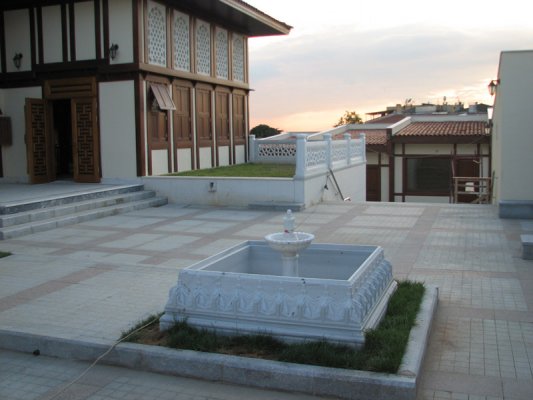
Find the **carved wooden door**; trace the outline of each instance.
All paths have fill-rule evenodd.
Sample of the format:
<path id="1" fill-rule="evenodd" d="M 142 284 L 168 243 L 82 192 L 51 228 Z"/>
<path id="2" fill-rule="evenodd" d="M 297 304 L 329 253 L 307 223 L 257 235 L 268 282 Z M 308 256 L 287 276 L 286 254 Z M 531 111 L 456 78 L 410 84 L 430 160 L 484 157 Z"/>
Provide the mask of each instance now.
<path id="1" fill-rule="evenodd" d="M 79 182 L 95 183 L 100 182 L 99 151 L 99 140 L 97 118 L 97 107 L 96 98 L 74 98 L 71 103 L 72 111 L 73 154 L 74 174 L 74 181 Z"/>
<path id="2" fill-rule="evenodd" d="M 216 166 L 221 165 L 221 160 L 226 159 L 231 162 L 230 157 L 230 150 L 229 150 L 231 141 L 230 136 L 229 111 L 229 92 L 223 91 L 215 91 L 215 120 L 216 142 L 217 149 L 216 152 Z M 226 153 L 224 158 L 222 152 Z"/>
<path id="3" fill-rule="evenodd" d="M 245 116 L 245 96 L 240 94 L 233 94 L 233 135 L 233 162 L 236 163 L 236 146 L 246 144 Z"/>
<path id="4" fill-rule="evenodd" d="M 25 102 L 26 132 L 27 160 L 29 177 L 31 183 L 44 183 L 49 182 L 55 178 L 53 173 L 51 148 L 47 116 L 46 101 L 42 99 L 33 99 L 27 98 Z"/>

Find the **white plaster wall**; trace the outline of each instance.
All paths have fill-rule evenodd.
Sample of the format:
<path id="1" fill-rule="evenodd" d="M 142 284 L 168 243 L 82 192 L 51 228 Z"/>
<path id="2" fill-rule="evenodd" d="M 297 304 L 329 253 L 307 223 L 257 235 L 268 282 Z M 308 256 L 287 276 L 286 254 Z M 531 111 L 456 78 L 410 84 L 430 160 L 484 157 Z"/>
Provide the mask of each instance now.
<path id="1" fill-rule="evenodd" d="M 360 162 L 341 169 L 334 170 L 334 174 L 344 198 L 350 198 L 352 202 L 359 202 L 366 201 L 366 163 Z M 324 190 L 323 195 L 323 200 L 326 201 L 332 200 L 339 201 L 343 201 L 337 192 L 334 185 L 329 179 L 328 184 L 329 190 Z M 311 194 L 310 198 L 315 198 L 317 197 Z M 308 192 L 308 190 L 306 186 L 306 196 Z"/>
<path id="2" fill-rule="evenodd" d="M 163 150 L 151 150 L 152 166 L 152 174 L 153 176 L 169 173 L 168 166 L 168 151 L 163 149 Z"/>
<path id="3" fill-rule="evenodd" d="M 42 98 L 42 91 L 41 87 L 28 87 L 30 88 L 1 89 L 2 95 L 3 102 L 0 108 L 2 109 L 4 115 L 11 117 L 13 137 L 13 144 L 10 146 L 2 146 L 3 169 L 5 180 L 9 180 L 15 182 L 28 182 L 26 146 L 24 141 L 25 131 L 25 118 L 24 107 L 26 98 Z"/>
<path id="4" fill-rule="evenodd" d="M 254 202 L 274 201 L 289 202 L 295 202 L 294 183 L 292 179 L 286 178 L 239 178 L 179 177 L 157 177 L 153 176 L 141 178 L 146 189 L 155 190 L 161 195 L 167 197 L 170 203 L 221 206 L 228 206 L 245 207 Z M 210 182 L 214 183 L 215 191 L 210 191 Z"/>
<path id="5" fill-rule="evenodd" d="M 87 60 L 96 58 L 95 31 L 95 22 L 94 5 L 93 1 L 86 1 L 84 2 L 80 2 L 74 3 L 75 36 L 76 60 Z M 109 24 L 113 24 L 111 20 Z"/>
<path id="6" fill-rule="evenodd" d="M 201 169 L 212 168 L 212 159 L 211 157 L 212 153 L 212 149 L 209 147 L 200 147 L 199 152 L 199 163 L 200 161 L 199 168 Z"/>
<path id="7" fill-rule="evenodd" d="M 42 7 L 43 44 L 43 57 L 44 63 L 62 62 L 62 42 L 61 19 L 61 9 L 59 5 Z"/>
<path id="8" fill-rule="evenodd" d="M 192 162 L 191 149 L 177 149 L 177 158 L 178 172 L 182 172 L 192 170 Z"/>
<path id="9" fill-rule="evenodd" d="M 31 70 L 31 54 L 30 31 L 29 9 L 20 9 L 22 10 L 4 11 L 4 22 L 6 49 L 6 66 L 7 72 L 27 71 Z M 21 65 L 20 69 L 16 69 L 12 60 L 16 53 L 22 53 Z"/>
<path id="10" fill-rule="evenodd" d="M 500 84 L 497 88 L 494 115 L 494 135 L 493 139 L 495 158 L 493 165 L 496 172 L 497 185 L 496 200 L 533 200 L 533 185 L 529 176 L 533 170 L 533 114 L 530 109 L 533 102 L 533 50 L 528 51 L 510 51 L 501 53 L 499 73 Z"/>
<path id="11" fill-rule="evenodd" d="M 476 155 L 477 151 L 477 145 L 473 144 L 458 144 L 457 147 L 457 154 L 460 155 Z"/>
<path id="12" fill-rule="evenodd" d="M 236 146 L 235 147 L 235 158 L 236 164 L 245 163 L 246 158 L 245 155 L 246 150 L 244 145 L 238 145 Z"/>
<path id="13" fill-rule="evenodd" d="M 134 81 L 123 81 L 119 82 L 99 83 L 100 127 L 102 174 L 103 179 L 128 178 L 133 178 L 137 176 L 136 165 L 136 135 L 134 94 Z"/>
<path id="14" fill-rule="evenodd" d="M 118 44 L 119 46 L 117 56 L 114 60 L 110 60 L 110 64 L 123 63 L 129 63 L 133 62 L 133 19 L 132 0 L 109 0 L 109 19 L 110 23 L 109 30 L 110 44 Z"/>
<path id="15" fill-rule="evenodd" d="M 429 196 L 406 196 L 405 199 L 406 202 L 421 203 L 436 203 L 440 204 L 445 203 L 449 203 L 449 197 Z M 401 199 L 397 201 L 401 201 Z"/>
<path id="16" fill-rule="evenodd" d="M 423 154 L 432 155 L 450 155 L 453 150 L 453 145 L 449 144 L 406 144 L 405 149 L 406 154 L 415 154 L 419 155 Z"/>
<path id="17" fill-rule="evenodd" d="M 394 163 L 394 191 L 397 193 L 403 192 L 403 158 L 401 157 L 395 157 L 393 161 Z"/>
<path id="18" fill-rule="evenodd" d="M 230 165 L 230 150 L 229 146 L 220 146 L 218 148 L 219 166 L 226 166 Z"/>
<path id="19" fill-rule="evenodd" d="M 388 202 L 389 200 L 389 168 L 387 167 L 381 167 L 381 172 L 380 170 L 381 178 L 381 201 Z"/>

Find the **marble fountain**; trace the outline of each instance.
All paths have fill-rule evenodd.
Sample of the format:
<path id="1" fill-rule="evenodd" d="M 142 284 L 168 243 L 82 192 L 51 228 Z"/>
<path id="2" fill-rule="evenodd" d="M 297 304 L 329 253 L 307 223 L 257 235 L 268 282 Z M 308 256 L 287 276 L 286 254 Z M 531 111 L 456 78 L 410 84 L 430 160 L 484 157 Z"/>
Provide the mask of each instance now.
<path id="1" fill-rule="evenodd" d="M 214 330 L 222 334 L 269 334 L 288 342 L 325 339 L 331 342 L 360 347 L 364 342 L 364 332 L 377 326 L 385 312 L 388 300 L 396 288 L 396 283 L 392 278 L 392 266 L 385 258 L 382 247 L 338 244 L 312 244 L 314 237 L 311 233 L 294 231 L 294 218 L 290 210 L 285 215 L 283 232 L 274 233 L 266 236 L 264 241 L 246 241 L 180 271 L 177 283 L 170 291 L 164 314 L 160 320 L 160 328 L 165 331 L 184 318 L 192 326 Z"/>

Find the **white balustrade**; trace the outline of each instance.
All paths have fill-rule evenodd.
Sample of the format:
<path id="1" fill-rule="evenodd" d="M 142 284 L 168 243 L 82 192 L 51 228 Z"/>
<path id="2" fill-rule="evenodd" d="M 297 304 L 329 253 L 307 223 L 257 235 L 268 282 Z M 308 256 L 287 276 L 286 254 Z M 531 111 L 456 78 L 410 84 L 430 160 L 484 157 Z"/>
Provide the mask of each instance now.
<path id="1" fill-rule="evenodd" d="M 359 161 L 366 161 L 365 150 L 365 134 L 360 134 L 360 139 L 352 139 L 350 133 L 344 133 L 342 140 L 332 140 L 332 135 L 326 131 L 322 135 L 323 140 L 309 140 L 306 134 L 296 134 L 296 140 L 292 139 L 277 140 L 273 139 L 256 139 L 254 135 L 249 136 L 249 147 L 250 161 L 257 163 L 283 163 L 296 164 L 296 170 L 295 177 L 302 178 L 307 174 L 321 170 L 335 169 L 352 164 Z"/>

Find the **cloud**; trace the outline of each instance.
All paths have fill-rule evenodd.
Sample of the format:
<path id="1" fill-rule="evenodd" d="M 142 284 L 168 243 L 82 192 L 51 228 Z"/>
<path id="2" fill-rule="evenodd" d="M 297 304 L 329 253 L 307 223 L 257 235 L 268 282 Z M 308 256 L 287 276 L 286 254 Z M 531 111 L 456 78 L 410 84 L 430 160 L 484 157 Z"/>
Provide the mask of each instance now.
<path id="1" fill-rule="evenodd" d="M 346 25 L 328 33 L 301 35 L 293 38 L 289 36 L 270 45 L 265 45 L 251 51 L 250 62 L 251 85 L 256 91 L 251 94 L 251 112 L 252 122 L 260 118 L 265 124 L 270 119 L 287 122 L 292 130 L 320 130 L 332 125 L 345 110 L 372 111 L 366 107 L 383 108 L 409 98 L 419 101 L 426 101 L 433 96 L 448 93 L 465 101 L 487 101 L 480 96 L 486 96 L 486 82 L 496 76 L 500 51 L 511 48 L 525 48 L 530 42 L 533 31 L 500 31 L 488 33 L 480 30 L 453 29 L 435 26 L 413 25 L 398 26 L 391 28 L 360 31 L 354 26 Z M 309 126 L 318 123 L 317 118 L 294 118 L 310 113 L 330 115 L 329 110 L 340 110 L 339 114 L 331 121 L 324 120 L 320 126 Z M 290 123 L 291 118 L 304 122 L 304 126 L 298 127 Z M 449 101 L 456 100 L 449 96 Z"/>

